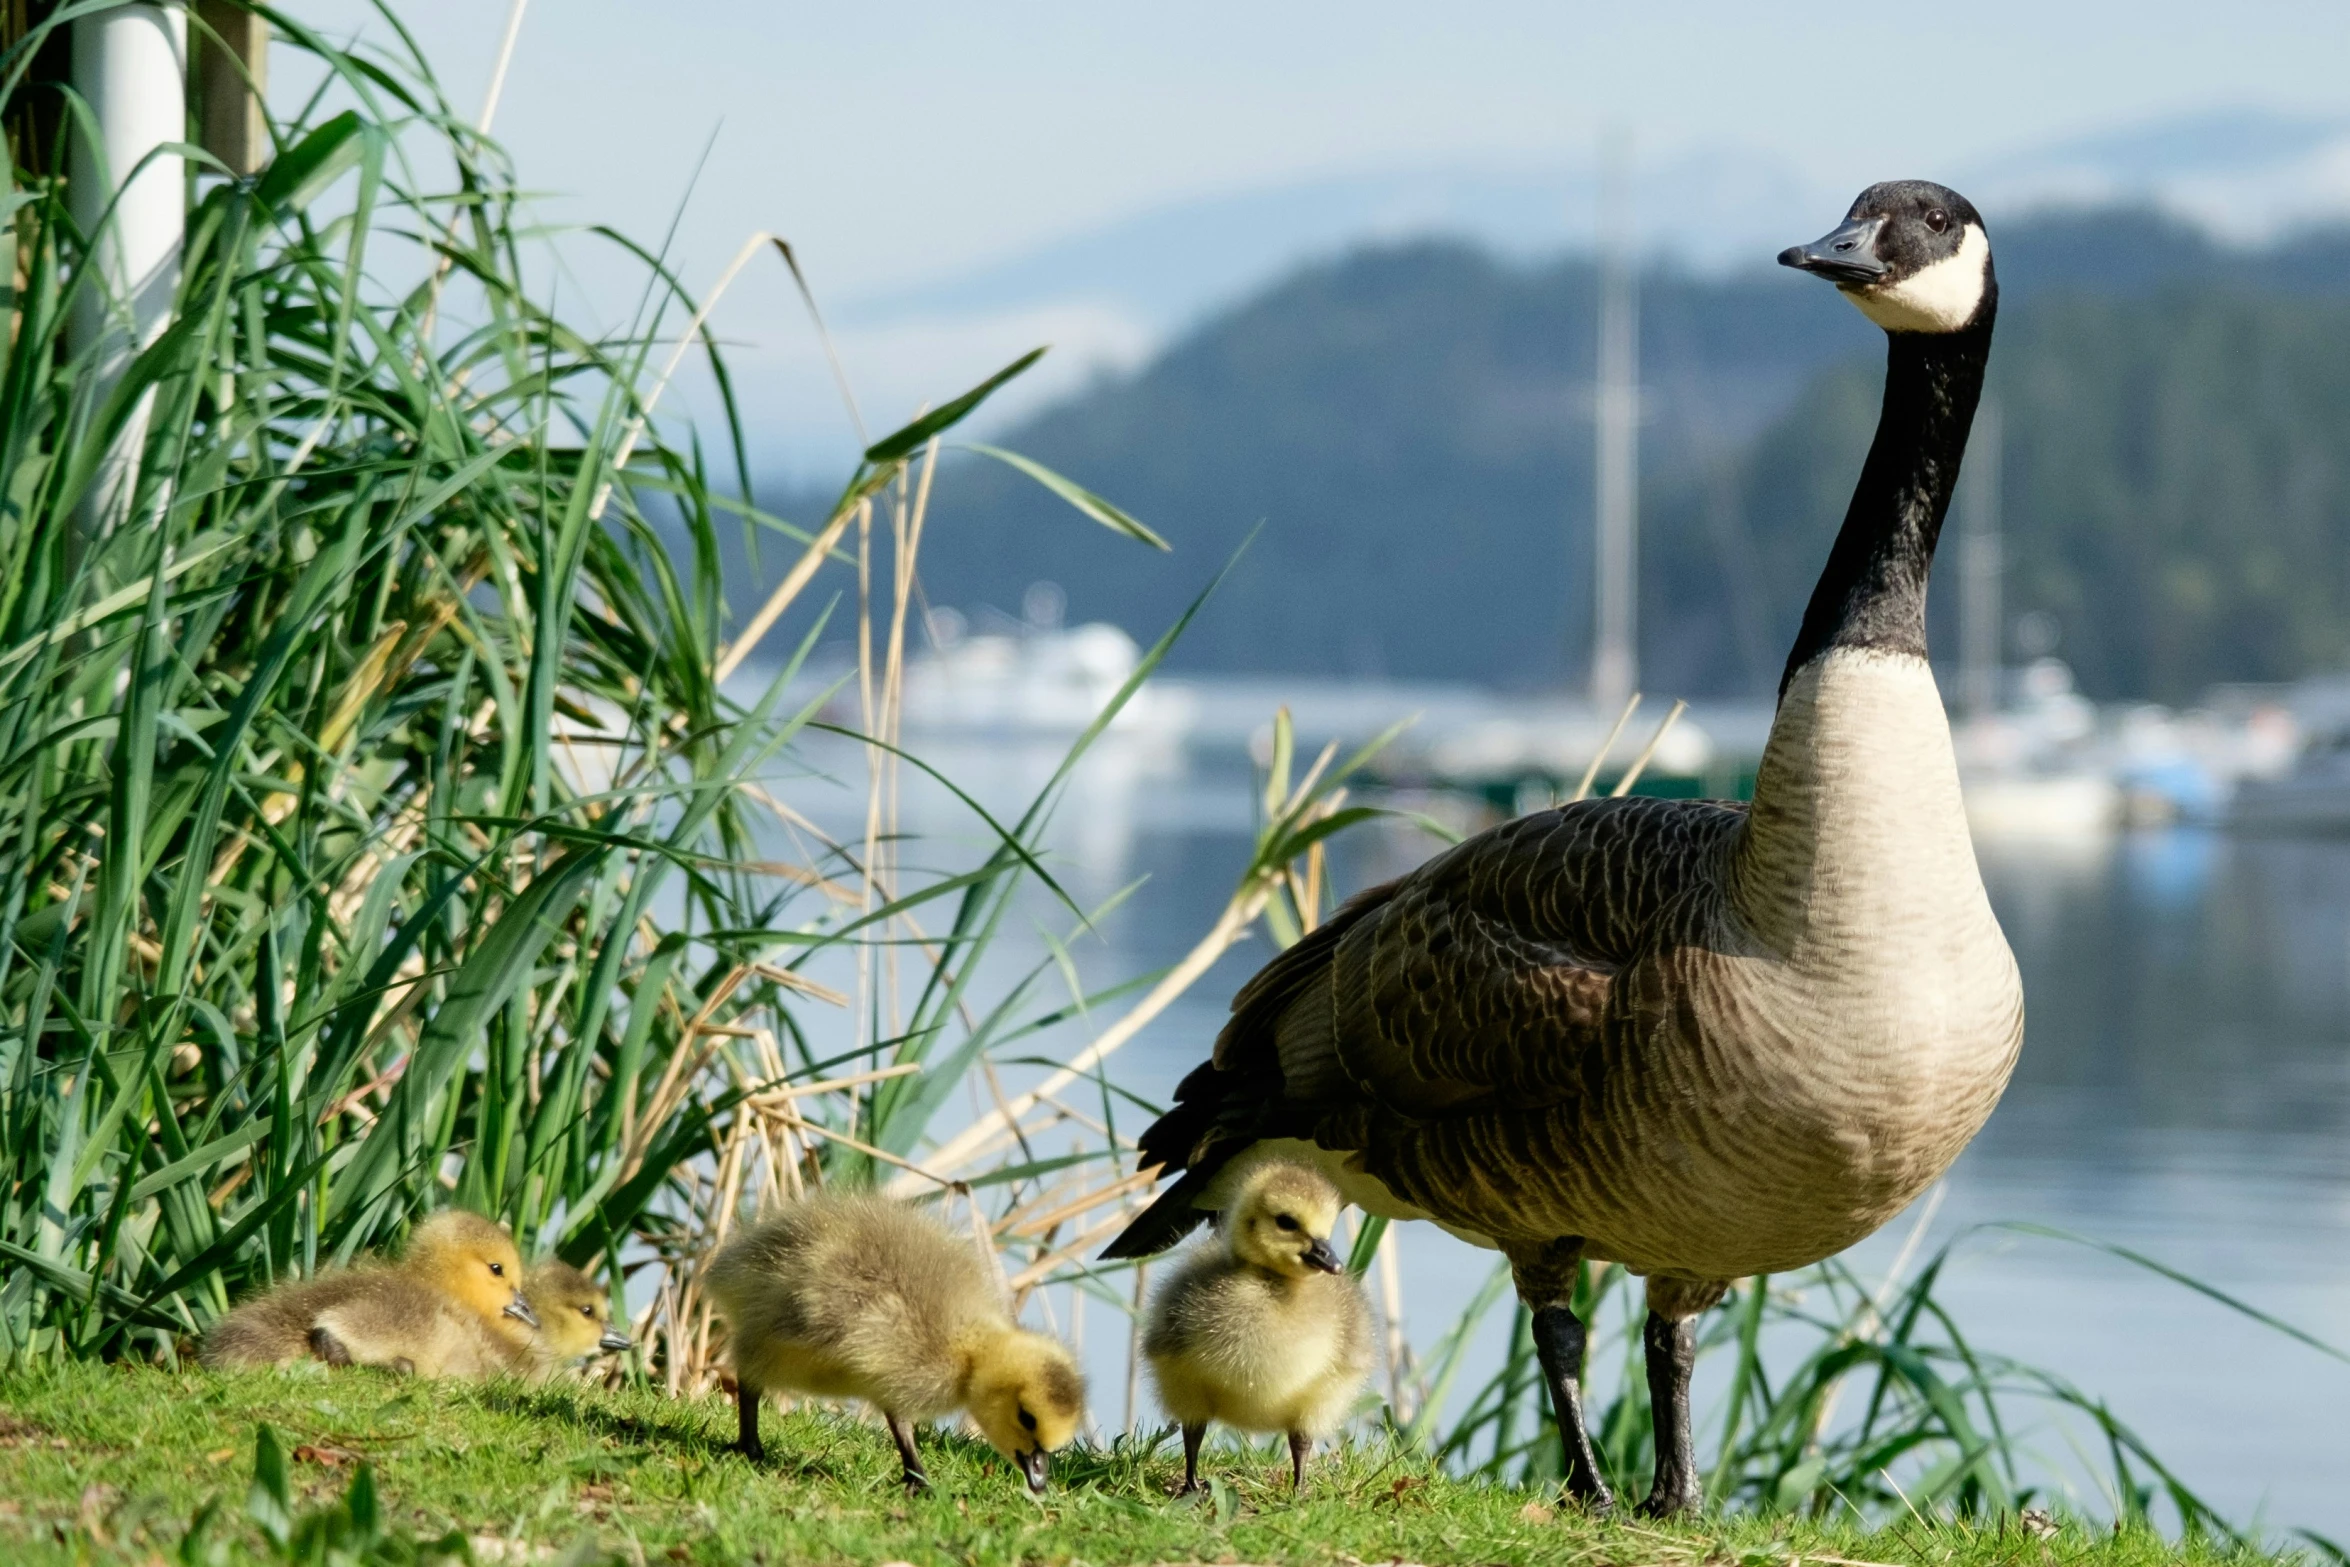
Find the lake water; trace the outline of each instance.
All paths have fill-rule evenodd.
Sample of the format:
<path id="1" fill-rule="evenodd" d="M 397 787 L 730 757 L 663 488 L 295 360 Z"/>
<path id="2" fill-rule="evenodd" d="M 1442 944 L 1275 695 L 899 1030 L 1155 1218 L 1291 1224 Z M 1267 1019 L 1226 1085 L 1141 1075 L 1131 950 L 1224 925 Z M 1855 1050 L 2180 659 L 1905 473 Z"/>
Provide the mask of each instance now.
<path id="1" fill-rule="evenodd" d="M 1992 900 L 2022 965 L 2029 1015 L 2025 1053 L 2003 1106 L 1952 1174 L 1923 1239 L 1960 1241 L 1940 1294 L 1977 1346 L 2051 1369 L 2110 1404 L 2176 1472 L 2234 1519 L 2350 1536 L 2350 1368 L 2177 1285 L 2087 1248 L 1978 1227 L 2002 1219 L 2052 1226 L 2140 1250 L 2337 1345 L 2350 1345 L 2350 842 L 2241 838 L 2206 830 L 2172 830 L 2077 842 L 1979 844 Z M 1248 761 L 1111 746 L 1080 774 L 1050 833 L 1053 861 L 1073 897 L 1090 905 L 1141 879 L 1144 885 L 1068 952 L 1089 985 L 1168 965 L 1190 948 L 1222 907 L 1248 854 L 1254 815 Z M 1114 1061 L 1113 1078 L 1156 1101 L 1208 1050 L 1230 995 L 1270 950 L 1258 941 L 1233 952 Z M 1403 1226 L 1405 1328 L 1423 1347 L 1454 1320 L 1493 1262 L 1427 1226 Z M 1058 747 L 915 743 L 920 752 L 995 808 L 1026 798 Z M 907 860 L 952 865 L 976 838 L 968 815 L 917 783 L 906 794 Z M 1395 873 L 1433 851 L 1431 839 L 1399 828 L 1355 836 L 1334 867 L 1342 892 Z M 1100 1419 L 1114 1427 L 1122 1413 L 1123 1359 L 1097 1325 L 1092 1352 Z M 2081 1430 L 2042 1419 L 2034 1441 L 2076 1475 Z M 1863 1274 L 1888 1267 L 1908 1216 L 1857 1251 Z M 1037 929 L 1064 935 L 1069 918 L 1040 896 L 1024 908 Z M 1500 1352 L 1490 1333 L 1459 1386 L 1476 1387 Z M 1043 1054 L 1064 1055 L 1089 1029 L 1064 1032 Z M 851 790 L 820 817 L 846 825 Z M 1014 943 L 1042 958 L 1043 939 L 1015 932 Z"/>

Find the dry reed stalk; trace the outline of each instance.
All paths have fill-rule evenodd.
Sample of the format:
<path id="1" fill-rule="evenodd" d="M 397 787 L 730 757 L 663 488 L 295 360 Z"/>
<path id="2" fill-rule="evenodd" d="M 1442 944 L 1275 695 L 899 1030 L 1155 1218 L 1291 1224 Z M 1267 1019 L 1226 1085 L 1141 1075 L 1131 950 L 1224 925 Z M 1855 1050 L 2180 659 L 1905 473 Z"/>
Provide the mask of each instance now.
<path id="1" fill-rule="evenodd" d="M 1139 1170 L 1069 1201 L 1047 1212 L 998 1230 L 1020 1239 L 1030 1239 L 1046 1234 L 1068 1220 L 1093 1211 L 1108 1202 L 1116 1201 L 1137 1190 L 1146 1189 L 1155 1182 L 1157 1172 L 1154 1168 Z"/>
<path id="2" fill-rule="evenodd" d="M 1077 1259 L 1108 1238 L 1112 1232 L 1123 1227 L 1140 1209 L 1121 1205 L 1120 1210 L 1031 1264 L 1013 1277 L 1010 1283 L 1017 1299 L 1060 1267 Z"/>
<path id="3" fill-rule="evenodd" d="M 1270 888 L 1260 883 L 1235 897 L 1201 941 L 1131 1011 L 1037 1087 L 1017 1097 L 947 1141 L 930 1159 L 932 1169 L 951 1172 L 962 1168 L 1007 1127 L 1014 1127 L 1039 1102 L 1080 1080 L 1129 1041 L 1204 974 L 1223 953 L 1244 934 L 1262 910 Z M 884 1188 L 893 1195 L 902 1195 L 920 1188 L 901 1175 Z"/>
<path id="4" fill-rule="evenodd" d="M 762 245 L 782 243 L 775 236 L 760 230 L 749 238 L 696 309 L 646 396 L 623 428 L 624 433 L 591 504 L 588 516 L 590 524 L 601 521 L 618 473 L 625 469 L 652 415 L 694 342 L 703 335 L 708 319 L 743 268 Z"/>
<path id="5" fill-rule="evenodd" d="M 804 549 L 801 556 L 748 623 L 739 637 L 720 654 L 713 667 L 713 680 L 721 684 L 733 674 L 830 555 L 851 522 L 870 515 L 870 499 L 861 499 L 853 506 L 838 510 Z"/>
<path id="6" fill-rule="evenodd" d="M 764 963 L 754 963 L 750 966 L 754 975 L 784 988 L 836 1007 L 847 1007 L 851 999 L 842 993 L 791 970 Z"/>
<path id="7" fill-rule="evenodd" d="M 1947 1194 L 1947 1180 L 1938 1180 L 1922 1205 L 1876 1293 L 1868 1301 L 1850 1329 L 1841 1338 L 1848 1343 L 1874 1338 L 1882 1327 L 1884 1306 L 1893 1296 Z M 1830 1385 L 1814 1413 L 1805 1447 L 1806 1454 L 1818 1451 L 1848 1378 L 1839 1374 Z"/>
<path id="8" fill-rule="evenodd" d="M 1012 1294 L 1000 1253 L 986 1215 L 973 1188 L 958 1181 L 948 1188 L 950 1193 L 960 1195 L 964 1201 L 968 1225 L 975 1246 L 986 1261 L 997 1288 L 998 1296 L 1008 1303 Z"/>
<path id="9" fill-rule="evenodd" d="M 1570 801 L 1580 801 L 1589 797 L 1600 769 L 1609 753 L 1642 700 L 1642 693 L 1634 692 L 1588 765 Z"/>
<path id="10" fill-rule="evenodd" d="M 1617 781 L 1610 794 L 1610 798 L 1622 798 L 1634 786 L 1666 736 L 1688 704 L 1685 700 L 1676 700 L 1673 706 L 1624 775 Z"/>
<path id="11" fill-rule="evenodd" d="M 1408 1426 L 1413 1416 L 1413 1399 L 1406 1390 L 1415 1390 L 1410 1348 L 1403 1324 L 1403 1305 L 1398 1252 L 1398 1232 L 1392 1223 L 1382 1234 L 1374 1256 L 1378 1275 L 1385 1358 L 1387 1365 L 1390 1399 L 1398 1424 Z"/>
<path id="12" fill-rule="evenodd" d="M 802 1085 L 789 1085 L 752 1093 L 744 1102 L 765 1109 L 827 1092 L 844 1092 L 867 1084 L 913 1074 L 922 1070 L 920 1063 L 905 1063 Z M 760 1038 L 772 1042 L 772 1035 L 762 1029 Z"/>
<path id="13" fill-rule="evenodd" d="M 1125 1385 L 1125 1428 L 1130 1434 L 1136 1430 L 1139 1410 L 1139 1379 L 1142 1356 L 1142 1335 L 1147 1299 L 1148 1259 L 1141 1259 L 1134 1264 L 1133 1299 L 1129 1335 Z"/>
<path id="14" fill-rule="evenodd" d="M 857 678 L 861 732 L 867 737 L 866 762 L 868 777 L 864 840 L 859 860 L 859 915 L 869 917 L 876 903 L 874 864 L 880 830 L 881 749 L 873 743 L 877 730 L 873 662 L 871 595 L 871 506 L 861 508 L 858 523 L 856 556 L 857 608 Z M 874 944 L 862 940 L 855 945 L 856 1000 L 855 1039 L 859 1051 L 872 1047 L 877 1020 L 873 982 Z M 858 1103 L 851 1101 L 849 1123 L 852 1129 L 858 1125 Z"/>
<path id="15" fill-rule="evenodd" d="M 484 139 L 489 135 L 513 58 L 529 0 L 512 0 L 481 109 L 475 121 L 475 129 Z M 441 294 L 447 278 L 455 264 L 453 248 L 467 208 L 461 204 L 453 210 L 444 233 L 442 252 L 431 281 L 417 339 L 419 360 L 434 334 Z M 462 374 L 450 387 L 452 396 L 465 384 Z"/>
<path id="16" fill-rule="evenodd" d="M 850 1134 L 795 1116 L 789 1123 L 795 1131 L 803 1135 L 812 1134 L 898 1168 L 907 1175 L 917 1176 L 941 1188 L 951 1188 L 960 1183 L 913 1162 L 862 1141 Z"/>

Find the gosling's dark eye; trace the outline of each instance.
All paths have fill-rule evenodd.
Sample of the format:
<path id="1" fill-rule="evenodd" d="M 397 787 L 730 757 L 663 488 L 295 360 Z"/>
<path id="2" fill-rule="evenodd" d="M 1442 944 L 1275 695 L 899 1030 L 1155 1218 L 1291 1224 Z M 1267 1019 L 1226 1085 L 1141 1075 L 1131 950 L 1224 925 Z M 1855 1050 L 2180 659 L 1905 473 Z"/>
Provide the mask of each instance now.
<path id="1" fill-rule="evenodd" d="M 502 1264 L 497 1262 L 492 1262 L 488 1264 L 490 1270 L 494 1276 L 503 1277 L 505 1272 Z"/>
<path id="2" fill-rule="evenodd" d="M 1037 1430 L 1037 1422 L 1035 1416 L 1023 1407 L 1018 1413 L 1018 1419 L 1023 1428 L 1033 1433 Z"/>
<path id="3" fill-rule="evenodd" d="M 582 1316 L 592 1321 L 595 1317 L 595 1312 L 593 1306 L 581 1306 L 579 1309 Z"/>
<path id="4" fill-rule="evenodd" d="M 1936 208 L 1928 211 L 1924 220 L 1929 229 L 1937 233 L 1943 232 L 1947 229 L 1949 221 L 1947 213 L 1943 209 Z"/>
<path id="5" fill-rule="evenodd" d="M 1299 1228 L 1298 1222 L 1292 1215 L 1283 1214 L 1276 1217 L 1276 1223 L 1279 1228 L 1285 1231 L 1294 1231 Z"/>

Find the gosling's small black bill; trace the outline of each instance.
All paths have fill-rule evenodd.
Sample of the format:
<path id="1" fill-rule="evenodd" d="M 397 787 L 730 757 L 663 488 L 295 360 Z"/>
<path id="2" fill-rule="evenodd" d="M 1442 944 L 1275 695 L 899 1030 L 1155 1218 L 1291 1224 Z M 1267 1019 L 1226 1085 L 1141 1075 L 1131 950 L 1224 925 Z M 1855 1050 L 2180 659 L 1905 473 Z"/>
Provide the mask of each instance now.
<path id="1" fill-rule="evenodd" d="M 515 1319 L 534 1329 L 540 1326 L 539 1318 L 526 1300 L 518 1294 L 504 1309 L 503 1315 Z"/>
<path id="2" fill-rule="evenodd" d="M 633 1341 L 629 1336 L 614 1330 L 607 1329 L 601 1336 L 598 1342 L 599 1350 L 609 1353 L 625 1352 L 633 1348 Z"/>
<path id="3" fill-rule="evenodd" d="M 1876 255 L 1875 242 L 1886 221 L 1881 215 L 1845 223 L 1813 243 L 1786 248 L 1778 257 L 1779 264 L 1828 278 L 1840 284 L 1866 284 L 1884 278 L 1891 269 Z"/>
<path id="4" fill-rule="evenodd" d="M 1317 1237 L 1312 1240 L 1302 1259 L 1310 1267 L 1324 1273 L 1337 1274 L 1344 1272 L 1344 1265 L 1326 1239 Z"/>
<path id="5" fill-rule="evenodd" d="M 1033 1449 L 1021 1454 L 1018 1461 L 1029 1490 L 1036 1494 L 1043 1494 L 1047 1487 L 1049 1468 L 1049 1455 L 1041 1449 Z"/>

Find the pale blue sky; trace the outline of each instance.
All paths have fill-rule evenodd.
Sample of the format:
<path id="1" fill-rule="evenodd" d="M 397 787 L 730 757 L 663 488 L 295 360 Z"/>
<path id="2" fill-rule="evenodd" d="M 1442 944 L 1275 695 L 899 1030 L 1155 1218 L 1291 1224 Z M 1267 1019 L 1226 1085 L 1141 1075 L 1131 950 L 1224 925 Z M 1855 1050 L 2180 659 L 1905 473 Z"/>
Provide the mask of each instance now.
<path id="1" fill-rule="evenodd" d="M 554 216 L 658 235 L 713 133 L 718 139 L 680 235 L 687 274 L 706 279 L 754 227 L 789 233 L 826 298 L 838 302 L 943 277 L 1172 202 L 1330 174 L 1429 166 L 1550 167 L 1586 159 L 1602 125 L 1632 127 L 1645 160 L 1731 150 L 1783 169 L 1833 205 L 1871 179 L 1972 169 L 2063 139 L 2193 110 L 2246 106 L 2350 120 L 2350 4 L 1984 1 L 1961 6 L 1768 6 L 1689 0 L 1669 5 L 1188 0 L 1152 7 L 1046 0 L 809 6 L 758 0 L 532 0 L 497 127 Z M 505 13 L 505 0 L 397 0 L 465 106 L 477 103 Z M 782 345 L 790 313 L 778 278 L 748 284 L 735 329 L 808 371 L 803 355 Z M 939 391 L 1037 322 L 958 345 L 949 324 L 932 322 L 914 348 L 945 363 L 928 384 Z M 1132 357 L 1150 344 L 1118 323 L 1069 317 L 1054 329 Z M 355 0 L 321 0 L 301 12 L 339 30 L 364 14 Z M 1789 214 L 1807 234 L 1834 213 Z"/>

